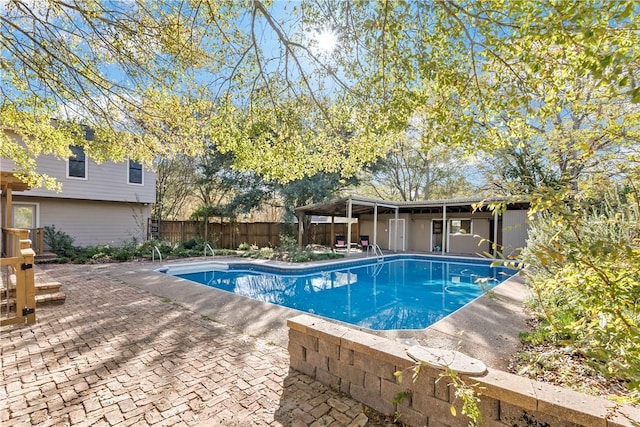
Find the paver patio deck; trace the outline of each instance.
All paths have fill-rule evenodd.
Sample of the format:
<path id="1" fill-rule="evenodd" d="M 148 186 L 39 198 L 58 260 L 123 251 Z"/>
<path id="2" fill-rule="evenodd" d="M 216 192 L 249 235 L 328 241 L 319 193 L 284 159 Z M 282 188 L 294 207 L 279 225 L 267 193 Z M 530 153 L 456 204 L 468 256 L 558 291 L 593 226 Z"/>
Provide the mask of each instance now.
<path id="1" fill-rule="evenodd" d="M 365 410 L 361 404 L 330 389 L 304 375 L 290 370 L 287 351 L 262 339 L 248 336 L 113 277 L 91 273 L 91 267 L 79 265 L 38 266 L 38 270 L 63 283 L 67 299 L 65 305 L 37 308 L 37 324 L 1 328 L 0 425 L 5 426 L 112 425 L 297 426 L 364 426 L 369 422 Z"/>

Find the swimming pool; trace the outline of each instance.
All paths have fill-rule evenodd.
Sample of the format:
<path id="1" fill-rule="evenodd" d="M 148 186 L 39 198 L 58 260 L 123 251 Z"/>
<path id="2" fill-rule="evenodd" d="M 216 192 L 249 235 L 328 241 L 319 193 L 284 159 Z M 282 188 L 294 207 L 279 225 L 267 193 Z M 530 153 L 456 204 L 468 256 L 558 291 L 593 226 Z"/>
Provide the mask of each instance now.
<path id="1" fill-rule="evenodd" d="M 390 256 L 381 262 L 375 259 L 321 265 L 308 268 L 288 268 L 244 263 L 232 264 L 212 263 L 174 268 L 165 272 L 171 275 L 246 297 L 291 308 L 359 326 L 376 330 L 423 329 L 452 313 L 480 296 L 489 289 L 513 275 L 515 271 L 502 267 L 491 267 L 489 261 L 419 256 Z"/>

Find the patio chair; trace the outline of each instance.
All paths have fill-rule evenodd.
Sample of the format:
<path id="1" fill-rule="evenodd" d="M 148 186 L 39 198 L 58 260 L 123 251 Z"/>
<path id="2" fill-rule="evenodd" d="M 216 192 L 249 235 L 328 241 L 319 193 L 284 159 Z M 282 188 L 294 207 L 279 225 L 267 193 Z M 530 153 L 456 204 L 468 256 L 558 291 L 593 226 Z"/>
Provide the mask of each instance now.
<path id="1" fill-rule="evenodd" d="M 336 235 L 334 246 L 335 249 L 347 249 L 347 244 L 344 235 Z"/>
<path id="2" fill-rule="evenodd" d="M 368 249 L 373 246 L 370 243 L 369 236 L 367 235 L 360 235 L 360 243 L 359 245 L 362 250 L 364 250 Z"/>

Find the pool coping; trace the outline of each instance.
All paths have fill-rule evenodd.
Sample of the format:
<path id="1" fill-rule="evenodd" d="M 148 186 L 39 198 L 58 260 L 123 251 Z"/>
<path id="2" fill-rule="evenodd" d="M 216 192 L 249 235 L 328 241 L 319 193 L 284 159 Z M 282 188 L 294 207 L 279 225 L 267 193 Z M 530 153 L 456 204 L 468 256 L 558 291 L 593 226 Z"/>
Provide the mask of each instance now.
<path id="1" fill-rule="evenodd" d="M 403 342 L 408 346 L 418 343 L 427 346 L 457 350 L 483 361 L 488 366 L 499 369 L 507 369 L 510 358 L 520 346 L 519 333 L 525 330 L 527 317 L 522 303 L 530 291 L 516 275 L 498 285 L 489 294 L 484 295 L 425 329 L 401 331 L 376 331 L 336 321 L 351 328 Z M 253 336 L 259 336 L 286 349 L 288 342 L 287 320 L 305 312 L 258 301 L 158 272 L 159 265 L 150 263 L 125 263 L 123 264 L 95 265 L 92 269 L 164 298 L 210 319 Z M 251 261 L 234 257 L 219 257 L 217 261 L 286 268 L 295 268 L 296 264 L 261 260 Z M 330 264 L 344 264 L 356 261 L 363 262 L 361 258 L 352 257 L 348 260 L 330 260 L 305 264 L 308 268 Z M 182 261 L 166 262 L 163 266 L 179 265 Z"/>
<path id="2" fill-rule="evenodd" d="M 425 254 L 409 253 L 401 254 L 388 254 L 383 256 L 369 257 L 355 257 L 348 259 L 332 259 L 302 263 L 295 263 L 279 262 L 259 259 L 253 260 L 248 260 L 245 258 L 219 261 L 216 257 L 209 260 L 201 260 L 193 262 L 177 262 L 157 268 L 156 271 L 169 274 L 184 274 L 202 271 L 204 266 L 211 266 L 226 270 L 232 267 L 245 268 L 249 270 L 255 268 L 261 272 L 279 272 L 288 274 L 301 273 L 312 274 L 316 270 L 325 268 L 328 266 L 334 266 L 337 268 L 343 268 L 351 266 L 357 267 L 363 264 L 370 264 L 374 258 L 378 260 L 385 261 L 392 260 L 396 258 L 411 259 L 427 259 L 431 261 L 444 260 L 464 261 L 473 264 L 474 262 L 484 264 L 492 260 L 476 257 L 450 256 L 442 256 Z M 177 270 L 179 273 L 167 273 L 172 268 Z"/>

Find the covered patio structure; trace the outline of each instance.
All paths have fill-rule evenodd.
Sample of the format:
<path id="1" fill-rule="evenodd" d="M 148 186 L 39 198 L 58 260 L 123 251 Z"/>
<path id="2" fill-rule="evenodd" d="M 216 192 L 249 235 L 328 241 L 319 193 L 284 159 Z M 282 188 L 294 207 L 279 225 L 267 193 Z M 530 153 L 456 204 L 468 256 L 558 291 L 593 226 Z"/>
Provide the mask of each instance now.
<path id="1" fill-rule="evenodd" d="M 335 217 L 347 218 L 346 248 L 349 253 L 352 247 L 352 233 L 354 224 L 353 219 L 357 219 L 366 214 L 372 214 L 377 222 L 377 213 L 393 213 L 397 216 L 399 212 L 399 207 L 396 203 L 353 195 L 348 197 L 340 198 L 324 203 L 317 203 L 296 208 L 295 211 L 298 218 L 298 239 L 300 246 L 302 243 L 302 236 L 304 232 L 303 226 L 305 217 L 313 215 L 323 216 L 331 218 L 331 236 L 335 238 Z M 372 238 L 372 244 L 377 246 L 377 234 L 375 229 Z M 360 223 L 354 223 L 357 228 L 356 234 L 360 234 Z"/>
<path id="2" fill-rule="evenodd" d="M 347 218 L 346 252 L 352 251 L 353 233 L 352 227 L 356 227 L 355 235 L 369 235 L 373 245 L 391 251 L 410 251 L 436 253 L 451 253 L 475 255 L 479 254 L 497 256 L 499 252 L 511 254 L 526 245 L 528 201 L 520 199 L 494 198 L 487 199 L 475 198 L 445 199 L 422 201 L 405 201 L 399 202 L 352 195 L 323 203 L 318 203 L 299 207 L 295 209 L 300 224 L 304 224 L 304 217 L 312 215 L 331 217 L 331 235 L 335 237 L 334 226 L 336 217 Z M 302 245 L 302 236 L 305 231 L 302 225 L 298 228 L 298 240 Z M 490 209 L 490 205 L 503 204 L 503 209 Z"/>

